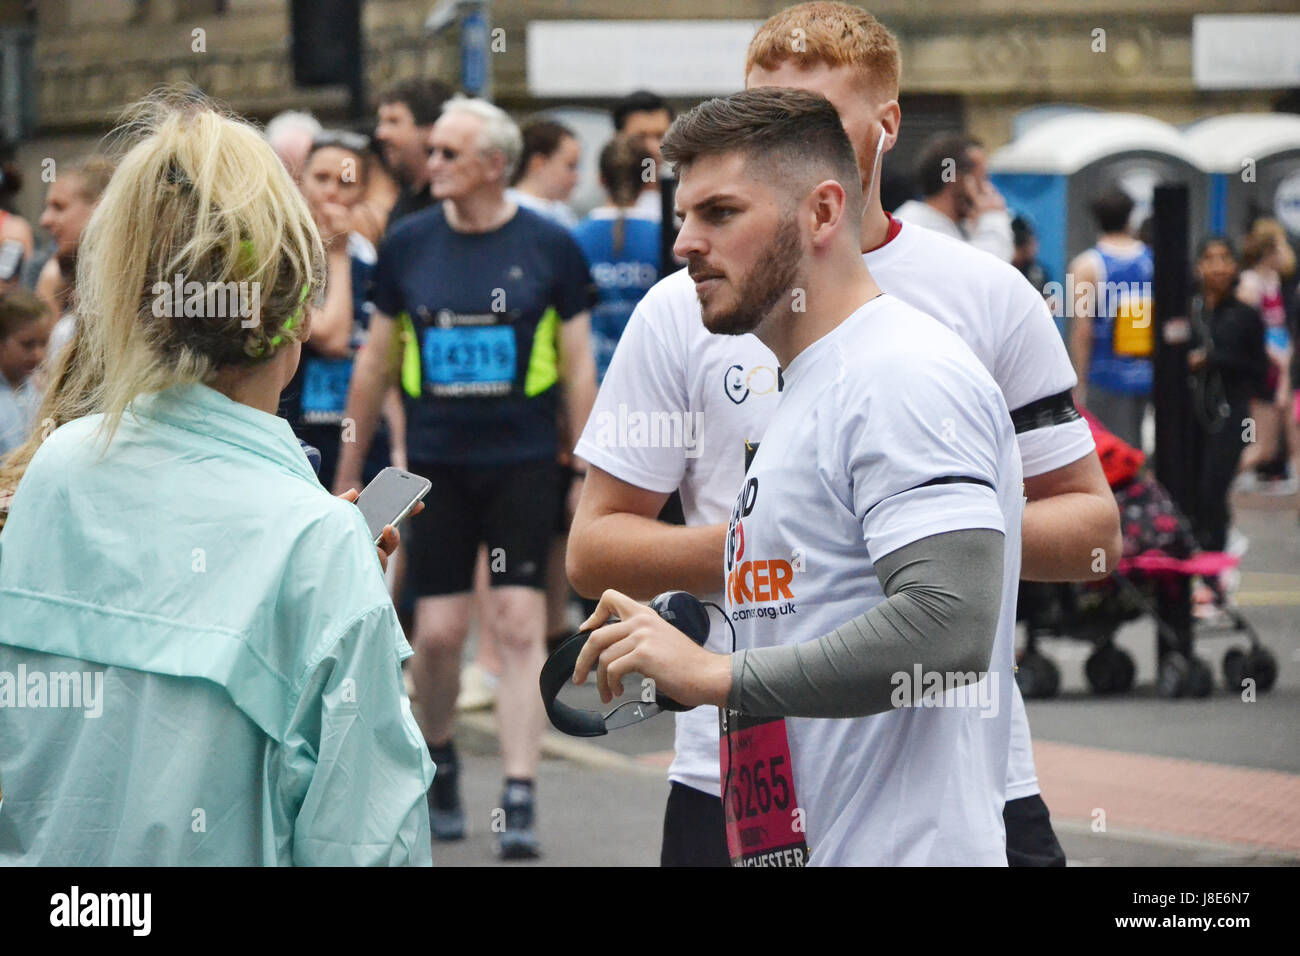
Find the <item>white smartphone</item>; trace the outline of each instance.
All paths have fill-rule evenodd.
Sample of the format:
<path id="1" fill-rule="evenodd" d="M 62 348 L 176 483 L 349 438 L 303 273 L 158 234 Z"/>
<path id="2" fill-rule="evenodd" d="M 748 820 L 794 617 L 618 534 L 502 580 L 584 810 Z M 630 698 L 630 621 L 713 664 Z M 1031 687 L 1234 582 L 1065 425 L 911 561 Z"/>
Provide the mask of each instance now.
<path id="1" fill-rule="evenodd" d="M 397 525 L 425 495 L 432 485 L 428 479 L 394 467 L 386 467 L 361 492 L 356 502 L 366 521 L 370 532 L 377 546 L 386 525 Z"/>

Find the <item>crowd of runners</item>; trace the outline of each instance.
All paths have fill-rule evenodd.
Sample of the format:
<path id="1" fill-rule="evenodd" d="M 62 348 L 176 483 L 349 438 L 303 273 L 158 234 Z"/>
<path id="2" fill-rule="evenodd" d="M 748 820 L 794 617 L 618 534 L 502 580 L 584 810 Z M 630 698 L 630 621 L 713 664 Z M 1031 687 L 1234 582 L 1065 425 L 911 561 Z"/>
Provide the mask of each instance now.
<path id="1" fill-rule="evenodd" d="M 493 826 L 503 858 L 543 855 L 544 815 L 590 813 L 588 806 L 540 806 L 536 777 L 546 719 L 537 681 L 548 651 L 580 625 L 591 634 L 573 675 L 611 701 L 643 676 L 680 703 L 662 826 L 662 865 L 1065 865 L 1039 786 L 1013 652 L 1019 581 L 1089 581 L 1113 570 L 1121 549 L 1119 515 L 1079 404 L 1140 445 L 1151 362 L 1114 351 L 1116 314 L 1103 310 L 1066 345 L 1035 275 L 1027 237 L 989 181 L 983 145 L 967 136 L 943 136 L 922 155 L 918 196 L 891 213 L 882 203 L 882 160 L 901 134 L 899 41 L 858 6 L 811 1 L 772 15 L 735 68 L 744 88 L 678 115 L 647 91 L 620 100 L 597 166 L 606 201 L 579 221 L 568 205 L 581 157 L 578 133 L 547 117 L 524 122 L 435 81 L 404 81 L 380 94 L 373 136 L 323 128 L 306 113 L 282 114 L 263 131 L 197 96 L 168 94 L 141 103 L 114 162 L 96 156 L 60 173 L 42 222 L 56 241 L 43 263 L 28 233 L 13 232 L 27 262 L 0 300 L 0 604 L 0 646 L 24 674 L 97 674 L 100 717 L 39 704 L 0 707 L 0 860 L 31 863 L 428 863 L 490 808 L 465 808 L 455 736 L 457 700 L 481 694 L 497 710 L 503 782 Z M 350 500 L 389 465 L 431 481 L 421 512 L 375 546 Z M 1101 197 L 1099 246 L 1072 268 L 1083 277 L 1149 276 L 1150 254 L 1127 228 L 1133 205 Z M 702 648 L 641 602 L 676 589 L 716 606 Z M 1214 299 L 1243 356 L 1265 375 L 1264 337 L 1227 288 Z M 258 289 L 253 320 L 211 291 L 242 283 Z M 1217 448 L 1224 500 L 1242 449 Z M 1204 533 L 1222 548 L 1227 508 L 1205 516 Z M 1264 393 L 1245 378 L 1230 398 L 1242 410 Z M 1282 248 L 1270 245 L 1255 260 L 1286 272 Z M 461 680 L 466 641 L 474 632 L 478 655 Z"/>

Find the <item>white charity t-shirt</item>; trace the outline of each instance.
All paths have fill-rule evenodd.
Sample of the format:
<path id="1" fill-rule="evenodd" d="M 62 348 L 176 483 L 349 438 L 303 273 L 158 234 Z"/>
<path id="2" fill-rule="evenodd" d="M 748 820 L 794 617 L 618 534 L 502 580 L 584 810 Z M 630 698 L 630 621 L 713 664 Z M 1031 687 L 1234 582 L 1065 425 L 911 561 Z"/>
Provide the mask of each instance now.
<path id="1" fill-rule="evenodd" d="M 680 490 L 687 525 L 726 523 L 746 469 L 745 444 L 759 443 L 777 403 L 777 361 L 756 337 L 711 335 L 703 326 L 693 283 L 683 269 L 658 282 L 639 303 L 619 343 L 576 453 L 623 481 L 661 494 Z M 1063 343 L 1042 296 L 1013 267 L 962 242 L 907 223 L 887 243 L 863 256 L 874 278 L 887 293 L 937 319 L 959 334 L 999 385 L 1010 410 L 1071 389 L 1077 382 Z M 720 794 L 717 709 L 703 706 L 676 715 L 675 754 L 669 779 L 716 796 Z M 1078 420 L 1024 431 L 1017 437 L 1025 476 L 1039 475 L 1078 460 L 1095 448 L 1086 421 Z M 1018 688 L 1013 688 L 1014 708 L 1006 800 L 1038 794 L 1028 723 Z M 721 654 L 730 650 L 730 633 L 715 613 L 707 648 Z M 694 429 L 678 444 L 655 437 L 675 422 Z M 721 603 L 721 594 L 698 596 Z M 651 433 L 649 417 L 657 414 L 656 429 Z"/>
<path id="2" fill-rule="evenodd" d="M 786 718 L 793 803 L 804 811 L 804 832 L 813 865 L 1005 865 L 1004 801 L 1013 706 L 1015 613 L 1019 574 L 1023 487 L 1015 434 L 1001 391 L 964 342 L 949 329 L 886 293 L 864 305 L 798 355 L 784 372 L 785 389 L 733 505 L 726 548 L 725 608 L 736 630 L 737 649 L 791 645 L 818 639 L 886 599 L 873 565 L 881 558 L 925 537 L 966 529 L 1003 531 L 1004 561 L 1001 609 L 987 673 L 940 698 L 854 719 Z M 942 680 L 918 663 L 915 674 L 895 675 L 896 686 L 935 686 Z"/>

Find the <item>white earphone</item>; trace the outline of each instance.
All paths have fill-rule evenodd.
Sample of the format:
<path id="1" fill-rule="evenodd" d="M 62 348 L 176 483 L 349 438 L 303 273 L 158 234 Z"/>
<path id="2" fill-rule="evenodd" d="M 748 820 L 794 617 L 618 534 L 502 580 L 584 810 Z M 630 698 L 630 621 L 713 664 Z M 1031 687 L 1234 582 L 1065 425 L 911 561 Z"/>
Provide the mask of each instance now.
<path id="1" fill-rule="evenodd" d="M 881 162 L 885 133 L 884 125 L 880 125 L 880 129 L 871 172 L 871 176 L 864 194 L 864 201 L 869 202 L 871 193 L 873 189 L 876 176 Z"/>

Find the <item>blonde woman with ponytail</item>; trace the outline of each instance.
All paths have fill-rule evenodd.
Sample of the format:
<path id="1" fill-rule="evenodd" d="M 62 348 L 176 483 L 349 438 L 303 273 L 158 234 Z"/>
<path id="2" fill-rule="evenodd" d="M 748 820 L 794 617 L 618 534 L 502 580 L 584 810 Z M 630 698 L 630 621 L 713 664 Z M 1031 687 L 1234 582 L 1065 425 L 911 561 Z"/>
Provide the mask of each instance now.
<path id="1" fill-rule="evenodd" d="M 365 522 L 355 507 L 323 490 L 286 421 L 275 416 L 279 393 L 296 368 L 325 273 L 322 244 L 304 200 L 257 130 L 200 99 L 163 94 L 137 105 L 120 132 L 131 143 L 86 229 L 77 265 L 78 330 L 54 372 L 53 400 L 37 417 L 37 436 L 6 465 L 20 475 L 0 544 L 0 769 L 4 782 L 0 863 L 78 865 L 430 864 L 430 834 L 424 798 L 434 772 L 402 687 L 400 663 L 410 653 L 394 612 Z"/>

